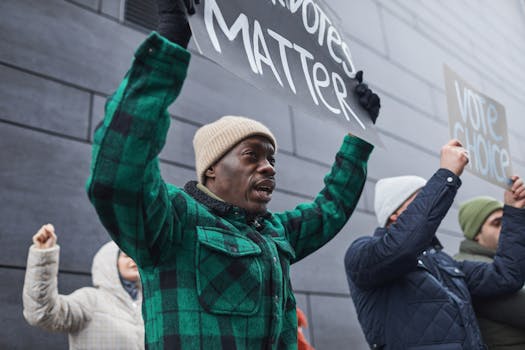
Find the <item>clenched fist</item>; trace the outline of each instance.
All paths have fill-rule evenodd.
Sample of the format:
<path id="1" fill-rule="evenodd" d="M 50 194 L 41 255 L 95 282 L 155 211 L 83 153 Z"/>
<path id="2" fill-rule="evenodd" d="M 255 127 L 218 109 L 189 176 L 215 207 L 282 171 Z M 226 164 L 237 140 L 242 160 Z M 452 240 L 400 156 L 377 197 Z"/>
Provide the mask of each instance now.
<path id="1" fill-rule="evenodd" d="M 32 239 L 35 246 L 39 249 L 45 249 L 50 248 L 55 246 L 57 239 L 57 237 L 55 233 L 54 228 L 52 224 L 48 224 L 42 226 L 38 232 L 34 235 Z"/>
<path id="2" fill-rule="evenodd" d="M 462 145 L 460 141 L 456 139 L 453 139 L 443 146 L 441 150 L 440 163 L 440 167 L 447 169 L 451 171 L 458 176 L 460 176 L 469 160 L 467 151 Z"/>
<path id="3" fill-rule="evenodd" d="M 510 188 L 505 191 L 504 198 L 505 204 L 518 208 L 525 208 L 525 188 L 523 180 L 518 176 L 511 176 L 512 184 Z"/>

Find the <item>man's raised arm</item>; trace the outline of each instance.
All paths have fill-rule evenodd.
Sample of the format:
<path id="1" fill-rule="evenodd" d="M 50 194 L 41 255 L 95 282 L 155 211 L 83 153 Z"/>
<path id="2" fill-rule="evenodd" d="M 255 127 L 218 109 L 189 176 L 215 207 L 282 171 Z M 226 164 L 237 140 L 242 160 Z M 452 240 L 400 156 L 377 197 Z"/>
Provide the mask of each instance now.
<path id="1" fill-rule="evenodd" d="M 161 177 L 157 157 L 164 145 L 171 118 L 166 110 L 179 94 L 186 76 L 191 54 L 185 49 L 191 35 L 183 5 L 178 1 L 159 1 L 159 33 L 152 33 L 137 50 L 131 67 L 115 93 L 107 99 L 104 121 L 96 130 L 94 141 L 90 176 L 86 185 L 88 194 L 102 222 L 114 240 L 126 253 L 143 266 L 149 265 L 151 256 L 158 256 L 161 247 L 170 242 L 176 242 L 179 238 L 178 221 L 172 216 L 184 214 L 172 212 L 171 203 L 168 199 L 168 188 Z"/>

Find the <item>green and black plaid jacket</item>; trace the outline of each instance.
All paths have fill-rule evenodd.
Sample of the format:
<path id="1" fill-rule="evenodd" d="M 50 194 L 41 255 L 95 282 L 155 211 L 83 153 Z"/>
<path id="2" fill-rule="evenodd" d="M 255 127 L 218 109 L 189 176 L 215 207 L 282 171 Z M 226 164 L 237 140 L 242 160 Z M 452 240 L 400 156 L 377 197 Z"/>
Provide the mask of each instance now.
<path id="1" fill-rule="evenodd" d="M 312 203 L 300 204 L 294 210 L 251 218 L 241 209 L 211 198 L 198 189 L 195 182 L 190 182 L 182 189 L 164 182 L 159 171 L 158 155 L 164 145 L 170 122 L 167 108 L 180 93 L 191 55 L 184 49 L 153 33 L 137 50 L 133 64 L 117 91 L 107 100 L 105 122 L 97 129 L 93 150 L 92 172 L 87 184 L 88 194 L 102 222 L 118 245 L 138 263 L 143 287 L 143 314 L 147 349 L 297 349 L 297 324 L 294 298 L 289 277 L 289 265 L 317 250 L 337 234 L 353 212 L 365 182 L 367 161 L 373 146 L 355 137 L 346 137 L 331 171 L 325 178 L 325 186 Z"/>

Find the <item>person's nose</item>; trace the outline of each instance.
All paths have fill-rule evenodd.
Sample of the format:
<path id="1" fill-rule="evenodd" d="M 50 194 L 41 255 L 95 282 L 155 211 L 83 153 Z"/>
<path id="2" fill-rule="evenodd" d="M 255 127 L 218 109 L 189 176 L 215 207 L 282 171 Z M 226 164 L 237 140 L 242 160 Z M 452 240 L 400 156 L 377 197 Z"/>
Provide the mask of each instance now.
<path id="1" fill-rule="evenodd" d="M 275 173 L 275 168 L 272 164 L 268 159 L 264 159 L 260 164 L 258 169 L 260 173 L 270 176 L 274 176 L 276 172 Z"/>

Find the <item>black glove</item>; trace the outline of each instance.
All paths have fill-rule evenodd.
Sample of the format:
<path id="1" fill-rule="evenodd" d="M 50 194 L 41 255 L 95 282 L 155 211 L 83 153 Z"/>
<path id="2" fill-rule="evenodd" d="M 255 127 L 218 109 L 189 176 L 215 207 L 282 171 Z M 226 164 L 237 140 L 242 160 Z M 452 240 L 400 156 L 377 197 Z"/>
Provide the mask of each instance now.
<path id="1" fill-rule="evenodd" d="M 157 0 L 157 4 L 159 19 L 157 28 L 157 32 L 164 37 L 174 43 L 176 43 L 185 48 L 186 48 L 191 37 L 191 30 L 188 23 L 187 14 L 195 14 L 195 4 L 199 4 L 201 0 Z"/>
<path id="2" fill-rule="evenodd" d="M 183 0 L 185 6 L 187 10 L 188 14 L 192 15 L 195 14 L 195 6 L 196 4 L 200 4 L 200 0 Z"/>
<path id="3" fill-rule="evenodd" d="M 355 76 L 356 79 L 359 83 L 354 90 L 358 98 L 360 104 L 369 114 L 371 118 L 373 123 L 375 123 L 379 114 L 380 106 L 380 99 L 378 95 L 372 92 L 372 91 L 367 84 L 363 83 L 363 71 L 358 71 Z"/>

